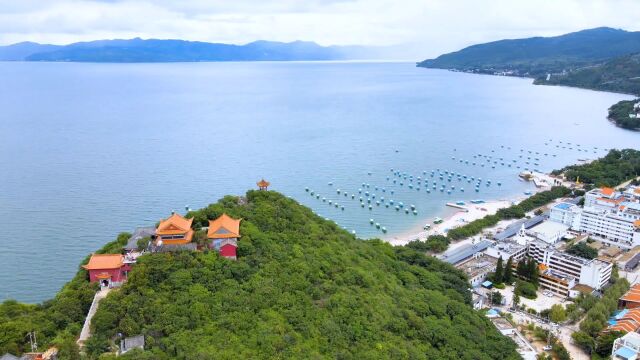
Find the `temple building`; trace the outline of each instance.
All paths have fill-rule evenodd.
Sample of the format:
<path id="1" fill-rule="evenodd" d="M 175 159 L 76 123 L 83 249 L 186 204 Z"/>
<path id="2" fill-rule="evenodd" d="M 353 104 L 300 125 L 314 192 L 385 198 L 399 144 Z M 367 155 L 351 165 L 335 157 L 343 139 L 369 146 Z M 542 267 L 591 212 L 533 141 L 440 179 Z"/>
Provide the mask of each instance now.
<path id="1" fill-rule="evenodd" d="M 263 179 L 261 179 L 258 183 L 257 181 L 257 185 L 259 189 L 260 190 L 267 191 L 269 186 L 270 186 L 270 182 L 267 181 Z"/>
<path id="2" fill-rule="evenodd" d="M 214 220 L 210 220 L 207 235 L 207 237 L 210 241 L 210 247 L 218 251 L 221 256 L 235 260 L 237 257 L 237 242 L 240 237 L 240 223 L 241 219 L 234 219 L 224 213 L 221 216 Z"/>
<path id="3" fill-rule="evenodd" d="M 190 243 L 192 240 L 194 232 L 191 227 L 193 219 L 187 219 L 178 214 L 175 213 L 166 219 L 161 220 L 156 230 L 156 245 L 182 245 Z"/>
<path id="4" fill-rule="evenodd" d="M 128 271 L 130 271 L 130 266 L 124 263 L 124 256 L 120 254 L 93 254 L 87 264 L 82 266 L 84 269 L 88 270 L 90 282 L 99 282 L 102 287 L 112 287 L 121 285 L 126 280 Z"/>

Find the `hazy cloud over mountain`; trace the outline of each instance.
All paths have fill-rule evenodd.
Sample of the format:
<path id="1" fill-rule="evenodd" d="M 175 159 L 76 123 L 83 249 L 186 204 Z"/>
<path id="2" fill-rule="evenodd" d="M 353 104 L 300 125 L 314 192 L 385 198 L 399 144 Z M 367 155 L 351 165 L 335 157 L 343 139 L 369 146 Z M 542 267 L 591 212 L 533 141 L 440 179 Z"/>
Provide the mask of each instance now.
<path id="1" fill-rule="evenodd" d="M 84 1 L 78 0 L 0 0 L 0 45 L 24 41 L 61 44 L 79 41 L 114 38 L 174 38 L 215 42 L 244 43 L 259 39 L 280 41 L 309 40 L 325 45 L 334 44 L 388 45 L 407 44 L 405 57 L 428 57 L 476 43 L 505 38 L 515 38 L 539 35 L 547 36 L 601 26 L 619 27 L 628 30 L 640 30 L 640 1 L 634 0 L 548 0 L 502 0 L 487 2 L 471 0 L 446 1 L 414 0 L 397 1 L 391 0 L 248 0 L 242 1 L 120 0 Z"/>

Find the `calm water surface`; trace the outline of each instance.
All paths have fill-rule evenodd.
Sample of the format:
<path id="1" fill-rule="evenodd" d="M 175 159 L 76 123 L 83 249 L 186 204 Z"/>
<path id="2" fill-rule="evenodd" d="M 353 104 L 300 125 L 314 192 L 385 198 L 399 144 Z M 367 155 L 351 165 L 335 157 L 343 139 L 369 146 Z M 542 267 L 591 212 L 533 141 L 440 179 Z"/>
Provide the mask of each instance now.
<path id="1" fill-rule="evenodd" d="M 515 176 L 524 167 L 548 170 L 585 158 L 604 154 L 602 148 L 637 146 L 640 135 L 617 128 L 605 120 L 607 107 L 627 96 L 567 88 L 534 86 L 526 79 L 473 75 L 415 68 L 412 63 L 214 63 L 152 64 L 0 63 L 0 228 L 0 300 L 10 298 L 34 303 L 51 297 L 76 272 L 80 260 L 122 231 L 132 231 L 136 226 L 151 225 L 174 210 L 183 212 L 186 204 L 195 209 L 215 201 L 226 194 L 242 194 L 263 176 L 273 183 L 272 188 L 294 198 L 364 238 L 383 235 L 369 224 L 369 217 L 387 227 L 389 235 L 398 234 L 445 213 L 444 203 L 451 200 L 500 199 L 520 195 L 530 187 Z M 451 193 L 409 189 L 407 180 L 394 184 L 390 168 L 422 177 L 437 169 L 493 180 L 491 186 L 482 185 L 477 194 L 472 183 L 434 179 L 454 188 Z M 416 205 L 418 216 L 375 205 L 373 210 L 363 209 L 349 196 L 368 182 L 376 196 Z M 567 142 L 579 143 L 590 152 L 581 152 L 561 147 Z M 305 192 L 305 186 L 322 195 L 320 201 Z M 328 200 L 337 201 L 345 210 L 328 205 Z M 478 155 L 493 155 L 490 163 Z M 348 198 L 336 192 L 338 188 L 349 193 Z"/>

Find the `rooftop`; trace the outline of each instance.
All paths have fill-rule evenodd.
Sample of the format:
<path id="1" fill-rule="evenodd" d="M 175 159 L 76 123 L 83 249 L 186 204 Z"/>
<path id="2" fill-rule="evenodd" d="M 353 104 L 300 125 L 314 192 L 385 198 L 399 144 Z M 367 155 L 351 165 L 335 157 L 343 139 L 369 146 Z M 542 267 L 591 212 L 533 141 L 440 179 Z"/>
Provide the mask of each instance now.
<path id="1" fill-rule="evenodd" d="M 612 188 L 606 187 L 602 187 L 601 189 L 600 187 L 600 192 L 605 195 L 610 196 L 616 191 Z"/>
<path id="2" fill-rule="evenodd" d="M 555 208 L 563 210 L 567 210 L 576 205 L 568 203 L 565 202 L 562 202 L 562 203 L 557 204 L 553 207 Z"/>
<path id="3" fill-rule="evenodd" d="M 193 218 L 187 219 L 180 215 L 174 212 L 169 218 L 161 220 L 156 231 L 157 234 L 167 235 L 178 234 L 182 234 L 187 232 L 191 229 L 191 225 L 193 221 Z"/>
<path id="4" fill-rule="evenodd" d="M 499 330 L 504 330 L 513 329 L 514 327 L 509 321 L 504 318 L 500 317 L 498 317 L 491 319 L 491 321 Z"/>
<path id="5" fill-rule="evenodd" d="M 498 233 L 494 236 L 494 239 L 499 241 L 504 240 L 508 238 L 513 236 L 518 233 L 524 223 L 525 229 L 528 229 L 538 224 L 546 219 L 546 216 L 542 215 L 534 217 L 530 219 L 519 220 L 510 225 L 504 230 L 502 232 Z"/>
<path id="6" fill-rule="evenodd" d="M 239 228 L 241 219 L 234 219 L 224 213 L 216 219 L 211 221 L 209 221 L 209 225 L 207 235 L 208 238 L 236 238 L 240 237 L 240 233 Z"/>
<path id="7" fill-rule="evenodd" d="M 619 299 L 621 300 L 631 302 L 640 302 L 640 283 L 636 283 Z"/>
<path id="8" fill-rule="evenodd" d="M 476 244 L 470 244 L 447 252 L 441 255 L 440 259 L 448 263 L 453 264 L 457 264 L 462 261 L 487 248 L 493 243 L 488 240 L 483 240 Z"/>
<path id="9" fill-rule="evenodd" d="M 637 353 L 633 350 L 627 347 L 623 346 L 616 350 L 615 353 L 616 356 L 621 357 L 625 359 L 629 359 L 634 358 L 634 357 Z"/>
<path id="10" fill-rule="evenodd" d="M 119 254 L 93 254 L 90 259 L 87 265 L 83 265 L 83 268 L 90 270 L 113 269 L 117 269 L 123 266 L 123 255 Z"/>
<path id="11" fill-rule="evenodd" d="M 557 222 L 551 221 L 545 221 L 535 226 L 530 229 L 531 232 L 539 233 L 545 236 L 553 236 L 561 232 L 566 232 L 569 228 L 569 226 Z"/>
<path id="12" fill-rule="evenodd" d="M 134 230 L 134 232 L 127 243 L 124 248 L 126 250 L 133 250 L 137 249 L 137 241 L 145 237 L 155 235 L 156 231 L 155 227 L 139 227 Z"/>
<path id="13" fill-rule="evenodd" d="M 490 271 L 496 266 L 497 261 L 498 260 L 490 256 L 481 256 L 462 263 L 457 266 L 457 268 L 463 271 L 471 278 L 472 278 L 482 273 Z"/>

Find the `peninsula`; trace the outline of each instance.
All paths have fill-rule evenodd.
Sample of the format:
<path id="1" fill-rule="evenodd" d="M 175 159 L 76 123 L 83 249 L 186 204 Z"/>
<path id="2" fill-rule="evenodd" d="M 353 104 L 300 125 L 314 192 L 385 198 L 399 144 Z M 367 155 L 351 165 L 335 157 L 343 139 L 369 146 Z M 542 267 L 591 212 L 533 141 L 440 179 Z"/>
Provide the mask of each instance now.
<path id="1" fill-rule="evenodd" d="M 529 77 L 534 79 L 534 84 L 543 85 L 559 85 L 630 94 L 640 96 L 640 32 L 631 32 L 619 29 L 601 27 L 553 37 L 539 37 L 503 40 L 470 46 L 455 52 L 441 55 L 434 59 L 428 59 L 417 63 L 418 67 L 446 69 L 465 72 L 496 75 Z M 640 129 L 640 122 L 635 111 L 620 116 L 618 107 L 610 110 L 609 118 L 620 127 L 631 129 Z"/>

